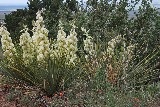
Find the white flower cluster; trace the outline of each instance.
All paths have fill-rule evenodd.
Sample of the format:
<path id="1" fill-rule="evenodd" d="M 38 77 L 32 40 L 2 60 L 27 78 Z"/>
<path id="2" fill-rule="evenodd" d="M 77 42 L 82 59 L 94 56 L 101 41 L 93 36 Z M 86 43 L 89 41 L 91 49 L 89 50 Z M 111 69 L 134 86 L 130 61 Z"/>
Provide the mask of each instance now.
<path id="1" fill-rule="evenodd" d="M 86 32 L 86 29 L 82 27 L 81 29 L 85 34 L 83 35 L 86 35 L 86 39 L 84 41 L 84 50 L 88 53 L 90 53 L 88 54 L 92 56 L 95 55 L 95 53 L 94 46 L 92 40 L 93 42 L 93 38 L 90 36 L 89 35 L 87 30 Z M 88 57 L 86 54 L 85 58 L 87 59 Z"/>
<path id="2" fill-rule="evenodd" d="M 1 40 L 2 46 L 3 51 L 4 51 L 3 55 L 9 60 L 12 61 L 13 60 L 13 56 L 16 52 L 16 50 L 13 43 L 12 44 L 12 40 L 10 36 L 9 38 L 10 33 L 6 30 L 8 29 L 2 25 L 0 28 L 0 35 L 2 36 Z"/>
<path id="3" fill-rule="evenodd" d="M 33 26 L 34 26 L 32 30 L 33 34 L 32 38 L 28 32 L 28 28 L 26 27 L 22 30 L 23 32 L 21 36 L 20 37 L 20 41 L 19 45 L 21 46 L 23 53 L 23 60 L 26 65 L 27 65 L 34 61 L 33 60 L 35 57 L 38 62 L 43 62 L 49 58 L 49 57 L 53 59 L 64 60 L 67 65 L 74 65 L 77 58 L 76 52 L 78 51 L 77 44 L 78 38 L 77 40 L 77 35 L 76 30 L 75 32 L 76 27 L 73 23 L 72 26 L 72 28 L 69 35 L 67 36 L 63 29 L 62 23 L 60 21 L 59 28 L 60 28 L 58 32 L 57 39 L 53 44 L 54 44 L 52 48 L 50 49 L 51 44 L 48 38 L 48 33 L 49 31 L 45 28 L 43 18 L 41 15 L 42 11 L 38 11 L 36 14 L 36 21 L 33 21 Z M 1 42 L 2 40 L 2 48 L 4 52 L 4 56 L 6 56 L 10 60 L 14 53 L 16 54 L 16 50 L 14 47 L 14 43 L 13 45 L 12 40 L 9 36 L 10 34 L 3 25 L 0 28 L 0 34 L 2 37 Z"/>
<path id="4" fill-rule="evenodd" d="M 67 57 L 68 61 L 69 59 L 69 64 L 74 64 L 74 60 L 77 58 L 76 53 L 78 49 L 77 48 L 77 43 L 78 39 L 77 38 L 77 34 L 75 30 L 76 27 L 73 23 L 72 28 L 70 32 L 70 34 L 71 35 L 67 36 L 66 43 L 67 44 L 66 47 L 67 51 L 66 49 Z"/>
<path id="5" fill-rule="evenodd" d="M 111 39 L 112 40 L 108 42 L 107 54 L 108 54 L 111 59 L 114 54 L 114 50 L 117 44 L 121 42 L 122 38 L 121 35 L 116 36 L 115 38 Z"/>
<path id="6" fill-rule="evenodd" d="M 77 32 L 76 34 L 75 29 L 76 28 L 74 24 L 73 23 L 72 28 L 70 32 L 70 36 L 69 34 L 66 38 L 66 34 L 63 30 L 62 24 L 60 21 L 59 25 L 59 29 L 60 28 L 58 32 L 57 39 L 55 46 L 55 49 L 52 49 L 51 52 L 51 58 L 57 57 L 59 58 L 63 58 L 61 57 L 65 58 L 66 62 L 66 64 L 74 64 L 75 59 L 77 58 L 76 53 L 77 49 L 78 51 L 77 46 L 77 42 L 78 40 L 76 36 L 77 36 Z"/>
<path id="7" fill-rule="evenodd" d="M 32 63 L 32 61 L 34 57 L 34 47 L 32 37 L 31 39 L 29 32 L 28 34 L 28 30 L 26 27 L 24 30 L 24 34 L 23 32 L 22 35 L 20 37 L 20 46 L 22 47 L 23 55 L 23 59 L 25 64 L 28 65 L 31 61 Z"/>
<path id="8" fill-rule="evenodd" d="M 135 47 L 135 45 L 129 45 L 126 50 L 126 53 L 128 57 L 128 60 L 132 59 L 134 52 L 133 54 Z"/>
<path id="9" fill-rule="evenodd" d="M 43 18 L 41 15 L 42 11 L 39 11 L 35 14 L 37 15 L 36 18 L 37 19 L 35 23 L 34 21 L 33 33 L 32 40 L 33 38 L 33 43 L 35 47 L 37 57 L 37 61 L 44 61 L 46 57 L 47 59 L 49 56 L 50 49 L 49 47 L 50 45 L 48 37 L 48 33 L 49 31 L 45 28 Z"/>
<path id="10" fill-rule="evenodd" d="M 66 40 L 66 33 L 64 31 L 61 21 L 59 23 L 59 29 L 57 37 L 57 40 L 55 48 L 56 48 L 58 53 L 57 54 L 58 56 L 62 56 L 66 54 L 66 50 L 67 46 L 65 45 L 67 45 Z"/>
<path id="11" fill-rule="evenodd" d="M 126 42 L 124 40 L 123 43 L 123 50 L 121 50 L 120 54 L 121 52 L 123 62 L 128 61 L 132 58 L 133 54 L 133 50 L 135 49 L 135 45 L 132 45 L 126 46 Z M 120 41 L 121 43 L 123 39 L 121 36 L 122 35 L 120 35 L 116 37 L 110 41 L 108 43 L 107 53 L 111 59 L 115 54 L 115 49 L 118 43 L 119 45 Z"/>

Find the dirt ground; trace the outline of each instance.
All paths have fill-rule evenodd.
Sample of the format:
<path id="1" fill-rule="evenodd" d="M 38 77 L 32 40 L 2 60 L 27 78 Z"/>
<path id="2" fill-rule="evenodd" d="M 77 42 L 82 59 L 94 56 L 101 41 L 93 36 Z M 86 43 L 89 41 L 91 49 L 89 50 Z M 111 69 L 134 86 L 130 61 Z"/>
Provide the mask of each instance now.
<path id="1" fill-rule="evenodd" d="M 0 107 L 17 107 L 16 104 L 16 102 L 14 101 L 10 102 L 6 100 L 6 96 L 5 98 L 6 93 L 1 90 L 0 91 Z"/>

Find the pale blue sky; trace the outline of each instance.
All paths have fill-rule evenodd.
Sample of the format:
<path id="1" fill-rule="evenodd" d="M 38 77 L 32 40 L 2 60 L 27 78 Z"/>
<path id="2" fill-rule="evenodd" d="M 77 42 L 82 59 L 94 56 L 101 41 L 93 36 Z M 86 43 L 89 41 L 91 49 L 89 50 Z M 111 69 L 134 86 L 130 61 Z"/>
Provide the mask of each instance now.
<path id="1" fill-rule="evenodd" d="M 0 0 L 0 5 L 27 5 L 27 1 L 29 0 Z"/>
<path id="2" fill-rule="evenodd" d="M 27 5 L 27 1 L 29 0 L 0 0 L 0 5 Z M 153 0 L 153 4 L 160 4 L 160 0 Z M 85 1 L 87 0 L 82 0 Z M 81 0 L 79 0 L 79 1 L 80 1 Z"/>

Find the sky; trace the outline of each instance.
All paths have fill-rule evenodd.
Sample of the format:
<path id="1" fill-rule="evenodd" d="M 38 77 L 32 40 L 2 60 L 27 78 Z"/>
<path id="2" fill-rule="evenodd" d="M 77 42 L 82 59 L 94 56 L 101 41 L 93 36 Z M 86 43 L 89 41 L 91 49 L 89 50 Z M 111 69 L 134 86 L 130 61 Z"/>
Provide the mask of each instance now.
<path id="1" fill-rule="evenodd" d="M 0 0 L 0 5 L 27 5 L 27 1 L 29 0 Z M 153 4 L 159 4 L 160 6 L 160 0 L 153 0 Z M 85 1 L 87 0 L 82 0 Z M 79 1 L 81 0 L 77 0 Z"/>
<path id="2" fill-rule="evenodd" d="M 29 0 L 0 0 L 0 5 L 27 5 L 27 1 Z"/>

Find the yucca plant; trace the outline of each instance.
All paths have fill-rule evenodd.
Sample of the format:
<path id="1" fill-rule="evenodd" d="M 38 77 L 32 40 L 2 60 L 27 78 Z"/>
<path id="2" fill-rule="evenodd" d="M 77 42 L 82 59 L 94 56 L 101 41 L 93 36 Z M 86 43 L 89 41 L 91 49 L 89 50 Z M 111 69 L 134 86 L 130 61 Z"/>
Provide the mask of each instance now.
<path id="1" fill-rule="evenodd" d="M 48 95 L 52 95 L 57 91 L 63 90 L 64 88 L 68 87 L 71 82 L 75 79 L 80 76 L 80 68 L 78 67 L 80 60 L 76 54 L 78 50 L 77 45 L 77 34 L 75 31 L 76 27 L 73 22 L 72 24 L 71 22 L 72 28 L 70 32 L 70 33 L 67 37 L 66 34 L 63 30 L 63 26 L 61 22 L 59 24 L 59 29 L 57 37 L 57 39 L 53 41 L 48 39 L 48 32 L 49 32 L 45 27 L 43 23 L 43 18 L 41 14 L 42 11 L 38 11 L 35 23 L 33 20 L 33 26 L 34 26 L 32 30 L 34 36 L 30 36 L 28 32 L 28 28 L 25 26 L 24 30 L 20 31 L 24 33 L 20 36 L 20 43 L 15 45 L 12 43 L 12 39 L 9 36 L 10 34 L 4 26 L 2 25 L 0 29 L 0 34 L 2 37 L 1 42 L 2 40 L 2 44 L 3 54 L 5 58 L 0 62 L 0 66 L 3 74 L 9 78 L 11 78 L 9 80 L 29 85 L 35 86 L 39 88 L 44 90 L 47 94 Z"/>

